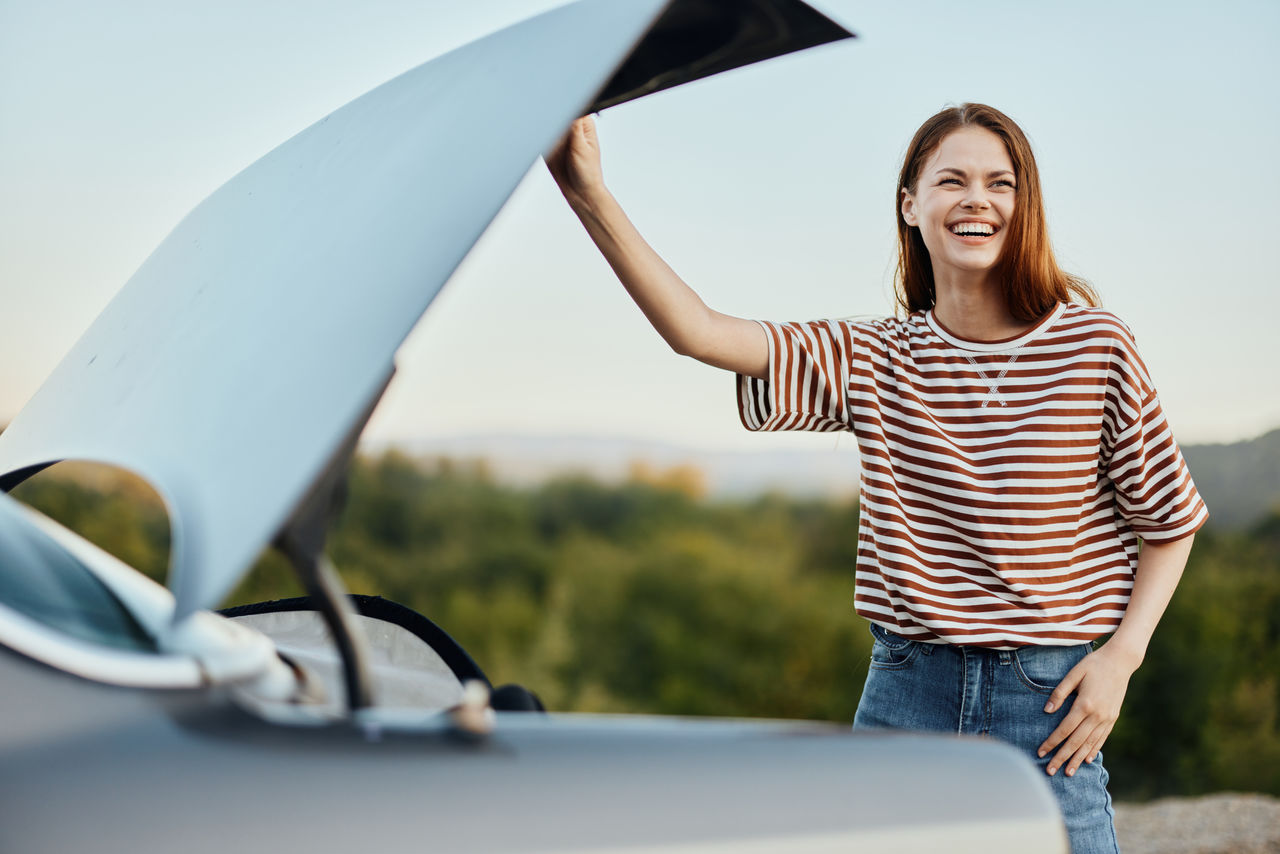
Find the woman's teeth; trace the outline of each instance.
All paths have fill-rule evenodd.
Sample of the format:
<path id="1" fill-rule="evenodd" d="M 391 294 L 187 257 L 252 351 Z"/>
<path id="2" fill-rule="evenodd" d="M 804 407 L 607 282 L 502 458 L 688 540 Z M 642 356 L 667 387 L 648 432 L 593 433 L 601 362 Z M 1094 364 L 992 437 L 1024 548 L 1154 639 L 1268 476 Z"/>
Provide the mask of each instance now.
<path id="1" fill-rule="evenodd" d="M 990 236 L 996 231 L 992 225 L 985 223 L 979 223 L 967 222 L 953 225 L 949 229 L 955 234 L 965 236 L 971 235 L 976 236 Z"/>

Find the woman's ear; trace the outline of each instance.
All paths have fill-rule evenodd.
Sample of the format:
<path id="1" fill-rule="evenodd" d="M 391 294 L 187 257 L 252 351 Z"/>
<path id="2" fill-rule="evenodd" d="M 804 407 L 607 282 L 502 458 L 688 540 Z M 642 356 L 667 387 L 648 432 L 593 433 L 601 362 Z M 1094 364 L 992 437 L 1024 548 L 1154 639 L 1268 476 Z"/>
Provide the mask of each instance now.
<path id="1" fill-rule="evenodd" d="M 902 196 L 901 203 L 901 215 L 908 226 L 917 226 L 917 221 L 914 209 L 914 200 L 911 194 L 904 188 L 901 192 Z"/>

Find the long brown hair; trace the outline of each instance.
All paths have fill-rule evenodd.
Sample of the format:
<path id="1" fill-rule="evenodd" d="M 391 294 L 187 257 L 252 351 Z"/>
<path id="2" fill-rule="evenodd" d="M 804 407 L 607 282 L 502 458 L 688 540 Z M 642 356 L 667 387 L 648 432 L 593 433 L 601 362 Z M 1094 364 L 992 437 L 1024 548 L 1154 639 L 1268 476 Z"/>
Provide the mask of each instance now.
<path id="1" fill-rule="evenodd" d="M 1014 167 L 1016 191 L 1015 202 L 1004 247 L 994 274 L 1003 285 L 1007 306 L 1013 317 L 1027 322 L 1041 318 L 1056 302 L 1074 299 L 1084 304 L 1096 307 L 1100 302 L 1096 292 L 1086 281 L 1063 271 L 1057 264 L 1049 241 L 1038 170 L 1030 144 L 1018 125 L 1003 113 L 985 104 L 967 103 L 942 110 L 922 124 L 909 145 L 900 174 L 895 201 L 899 251 L 895 285 L 897 304 L 906 313 L 930 309 L 937 302 L 931 260 L 918 228 L 907 225 L 901 212 L 903 190 L 914 194 L 922 167 L 948 134 L 973 125 L 990 131 L 1003 141 Z"/>

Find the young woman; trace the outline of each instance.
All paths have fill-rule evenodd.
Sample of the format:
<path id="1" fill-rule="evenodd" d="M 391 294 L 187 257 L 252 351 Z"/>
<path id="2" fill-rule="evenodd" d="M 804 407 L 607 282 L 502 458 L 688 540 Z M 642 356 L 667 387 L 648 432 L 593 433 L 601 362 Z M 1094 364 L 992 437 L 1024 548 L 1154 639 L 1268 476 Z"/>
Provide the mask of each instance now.
<path id="1" fill-rule="evenodd" d="M 1010 118 L 986 105 L 966 104 L 937 113 L 918 130 L 907 151 L 895 198 L 899 238 L 898 299 L 903 316 L 868 322 L 761 323 L 708 308 L 641 237 L 604 185 L 594 124 L 590 118 L 578 120 L 547 163 L 566 198 L 636 303 L 675 351 L 738 374 L 738 407 L 749 430 L 851 430 L 858 440 L 862 465 L 855 609 L 869 620 L 876 643 L 854 726 L 986 734 L 1016 745 L 1050 775 L 1075 852 L 1117 851 L 1101 749 L 1117 718 L 1124 694 L 1181 574 L 1195 532 L 1207 517 L 1126 325 L 1098 307 L 1090 287 L 1060 270 L 1049 246 L 1036 164 L 1026 137 Z M 1109 633 L 1112 639 L 1093 652 L 1093 641 Z"/>

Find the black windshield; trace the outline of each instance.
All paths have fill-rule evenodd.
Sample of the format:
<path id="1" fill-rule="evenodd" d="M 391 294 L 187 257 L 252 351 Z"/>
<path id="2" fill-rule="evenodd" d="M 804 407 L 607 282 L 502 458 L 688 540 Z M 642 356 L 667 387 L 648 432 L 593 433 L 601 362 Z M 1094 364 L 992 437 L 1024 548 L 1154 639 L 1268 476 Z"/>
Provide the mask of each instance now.
<path id="1" fill-rule="evenodd" d="M 34 620 L 73 637 L 101 645 L 121 649 L 155 651 L 155 643 L 108 589 L 75 558 L 30 523 L 12 499 L 0 494 L 0 603 Z"/>

